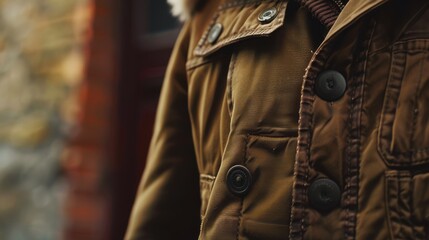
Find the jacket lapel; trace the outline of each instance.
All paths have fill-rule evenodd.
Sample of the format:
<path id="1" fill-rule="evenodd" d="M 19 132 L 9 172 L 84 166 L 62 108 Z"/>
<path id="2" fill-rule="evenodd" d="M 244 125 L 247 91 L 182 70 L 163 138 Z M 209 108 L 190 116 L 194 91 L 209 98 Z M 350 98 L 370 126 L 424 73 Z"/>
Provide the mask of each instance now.
<path id="1" fill-rule="evenodd" d="M 325 38 L 324 42 L 320 45 L 323 45 L 333 37 L 353 23 L 365 15 L 369 12 L 389 1 L 390 0 L 350 0 L 340 14 Z"/>

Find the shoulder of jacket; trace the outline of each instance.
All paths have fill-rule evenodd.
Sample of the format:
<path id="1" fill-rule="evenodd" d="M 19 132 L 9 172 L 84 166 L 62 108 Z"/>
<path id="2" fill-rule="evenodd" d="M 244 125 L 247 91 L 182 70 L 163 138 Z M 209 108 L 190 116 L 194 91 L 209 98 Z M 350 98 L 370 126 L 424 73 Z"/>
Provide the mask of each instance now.
<path id="1" fill-rule="evenodd" d="M 174 16 L 178 17 L 180 21 L 185 21 L 190 18 L 191 15 L 197 6 L 203 2 L 203 0 L 167 0 L 167 1 L 171 6 L 171 11 Z"/>

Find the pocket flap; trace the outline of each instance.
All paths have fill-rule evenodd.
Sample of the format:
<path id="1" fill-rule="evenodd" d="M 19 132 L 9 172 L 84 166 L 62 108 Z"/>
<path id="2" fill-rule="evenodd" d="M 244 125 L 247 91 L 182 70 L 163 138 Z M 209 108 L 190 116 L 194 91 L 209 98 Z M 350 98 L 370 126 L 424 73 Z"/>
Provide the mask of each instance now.
<path id="1" fill-rule="evenodd" d="M 215 15 L 213 20 L 206 30 L 194 51 L 194 55 L 202 57 L 207 56 L 226 46 L 242 40 L 254 37 L 258 37 L 267 36 L 282 26 L 284 22 L 287 3 L 287 1 L 235 1 L 233 2 L 224 4 L 220 7 Z"/>

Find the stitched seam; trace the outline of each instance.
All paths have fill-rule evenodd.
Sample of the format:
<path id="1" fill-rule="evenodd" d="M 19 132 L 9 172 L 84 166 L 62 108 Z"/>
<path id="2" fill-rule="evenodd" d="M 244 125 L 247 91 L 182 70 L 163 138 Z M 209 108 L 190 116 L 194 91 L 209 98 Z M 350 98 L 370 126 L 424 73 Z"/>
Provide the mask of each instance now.
<path id="1" fill-rule="evenodd" d="M 325 57 L 326 53 L 325 54 L 326 49 L 323 50 L 319 48 L 311 60 L 304 76 L 301 91 L 300 111 L 297 144 L 296 156 L 294 174 L 294 184 L 292 192 L 292 201 L 290 223 L 290 228 L 289 239 L 302 239 L 305 231 L 305 219 L 308 209 L 304 202 L 308 201 L 307 196 L 309 173 L 309 168 L 312 124 L 313 114 L 314 93 L 313 89 L 316 76 L 314 72 L 321 68 L 321 63 Z M 302 151 L 302 148 L 304 148 L 305 159 L 301 159 L 300 155 Z M 296 214 L 302 217 L 301 219 L 297 219 Z M 303 126 L 306 122 L 308 126 Z M 316 59 L 317 55 L 320 59 Z"/>
<path id="2" fill-rule="evenodd" d="M 233 75 L 235 68 L 236 61 L 237 57 L 237 53 L 234 52 L 231 57 L 231 60 L 228 73 L 227 80 L 227 96 L 228 112 L 230 117 L 232 117 L 233 106 L 234 102 L 233 103 L 232 88 L 232 81 Z"/>
<path id="3" fill-rule="evenodd" d="M 386 51 L 388 50 L 393 51 L 396 53 L 401 53 L 401 52 L 405 53 L 416 52 L 428 52 L 429 50 L 429 40 L 428 38 L 416 37 L 417 38 L 412 38 L 398 41 L 386 46 L 379 49 L 374 50 L 369 53 L 369 56 L 373 56 L 381 52 Z M 419 46 L 408 47 L 409 44 L 416 44 L 420 42 L 423 42 L 423 46 Z"/>
<path id="4" fill-rule="evenodd" d="M 345 230 L 346 238 L 351 239 L 355 239 L 357 218 L 359 183 L 359 174 L 361 143 L 362 114 L 362 110 L 364 95 L 364 90 L 366 74 L 367 62 L 369 51 L 375 31 L 376 22 L 372 21 L 370 30 L 366 32 L 364 37 L 368 36 L 367 40 L 363 42 L 363 50 L 359 51 L 358 57 L 354 63 L 357 67 L 357 72 L 354 79 L 350 102 L 349 114 L 350 122 L 349 129 L 351 129 L 348 138 L 348 155 L 350 158 L 348 162 L 346 192 L 346 220 L 349 224 Z M 353 202 L 353 196 L 355 200 Z"/>
<path id="5" fill-rule="evenodd" d="M 392 55 L 389 72 L 388 80 L 384 97 L 383 102 L 382 113 L 381 111 L 380 122 L 378 132 L 378 149 L 379 151 L 386 160 L 387 158 L 386 153 L 383 146 L 385 139 L 383 136 L 384 128 L 385 127 L 383 123 L 385 122 L 386 112 L 387 110 L 385 106 L 387 105 L 390 98 L 390 92 L 389 90 L 392 79 L 392 73 L 395 60 L 394 55 Z"/>
<path id="6" fill-rule="evenodd" d="M 236 38 L 241 38 L 246 35 L 249 34 L 264 34 L 273 32 L 275 29 L 272 28 L 277 27 L 280 23 L 281 25 L 282 20 L 278 20 L 273 26 L 266 25 L 262 27 L 263 26 L 250 27 L 242 29 L 238 31 L 233 32 L 228 35 L 228 37 L 222 38 L 218 40 L 217 44 L 214 45 L 210 48 L 215 48 L 218 45 L 224 45 L 224 42 L 229 42 L 235 39 Z"/>
<path id="7" fill-rule="evenodd" d="M 372 30 L 369 36 L 368 45 L 367 43 L 365 54 L 365 59 L 363 64 L 363 68 L 362 70 L 363 72 L 361 84 L 362 84 L 361 89 L 361 97 L 359 105 L 360 113 L 358 121 L 358 127 L 359 125 L 358 134 L 358 146 L 357 150 L 359 154 L 357 157 L 356 174 L 356 180 L 357 184 L 356 189 L 356 200 L 355 204 L 356 204 L 354 220 L 354 224 L 353 228 L 356 229 L 357 222 L 358 200 L 359 196 L 360 170 L 360 163 L 359 161 L 361 149 L 362 146 L 360 141 L 362 137 L 361 131 L 362 127 L 362 110 L 364 102 L 365 96 L 365 83 L 368 63 L 369 53 L 370 47 L 371 47 L 376 30 L 377 23 L 374 19 L 372 25 Z"/>
<path id="8" fill-rule="evenodd" d="M 347 160 L 346 181 L 347 179 L 346 186 L 346 207 L 345 205 L 346 211 L 346 221 L 344 234 L 346 239 L 350 238 L 349 226 L 347 225 L 351 223 L 349 221 L 351 215 L 349 205 L 351 201 L 351 190 L 352 186 L 351 181 L 351 172 L 353 168 L 352 149 L 352 139 L 353 137 L 349 130 L 348 132 L 347 141 Z M 351 82 L 352 86 L 350 93 L 351 95 L 348 106 L 348 110 L 349 114 L 347 124 L 348 122 L 348 129 L 354 130 L 354 115 L 353 117 L 356 102 L 355 104 L 354 98 L 356 95 L 357 83 L 354 81 L 358 81 L 359 76 L 355 76 Z M 354 59 L 353 64 L 356 64 L 356 59 Z M 358 58 L 360 57 L 358 54 Z"/>
<path id="9" fill-rule="evenodd" d="M 429 52 L 429 50 L 427 49 L 423 49 L 415 48 L 413 49 L 404 49 L 393 52 L 396 53 L 425 53 Z"/>
<path id="10" fill-rule="evenodd" d="M 400 40 L 398 41 L 393 44 L 393 47 L 394 45 L 396 51 L 404 50 L 404 49 L 408 50 L 419 49 L 426 50 L 427 52 L 429 45 L 429 39 L 425 38 L 414 38 L 416 39 Z M 410 44 L 416 44 L 420 42 L 424 42 L 424 45 L 422 46 L 417 47 L 413 46 L 411 49 L 407 46 Z"/>
<path id="11" fill-rule="evenodd" d="M 345 188 L 346 194 L 346 200 L 345 213 L 346 217 L 345 222 L 346 222 L 345 227 L 346 228 L 344 232 L 345 236 L 345 239 L 348 239 L 348 223 L 350 215 L 350 211 L 348 206 L 347 206 L 350 202 L 351 195 L 349 191 L 350 191 L 351 185 L 350 181 L 351 177 L 351 174 L 350 174 L 352 166 L 351 159 L 351 141 L 350 130 L 347 135 L 347 159 L 346 180 L 347 180 Z M 348 105 L 349 106 L 348 110 L 349 114 L 347 124 L 348 122 L 348 129 L 352 129 L 353 125 L 352 120 L 353 122 L 352 112 L 354 108 L 354 101 L 352 100 L 355 95 L 355 88 L 356 88 L 353 83 L 353 87 L 351 90 L 351 95 L 352 95 Z"/>
<path id="12" fill-rule="evenodd" d="M 236 240 L 239 240 L 240 233 L 241 219 L 242 221 L 243 211 L 244 197 L 241 197 L 240 202 L 240 213 L 238 219 L 236 236 Z M 246 135 L 245 140 L 245 144 L 243 150 L 243 164 L 246 165 L 248 161 L 248 149 L 249 139 L 249 135 Z"/>
<path id="13" fill-rule="evenodd" d="M 410 178 L 409 187 L 410 190 L 409 195 L 409 201 L 408 203 L 410 216 L 411 218 L 414 214 L 414 205 L 412 204 L 414 201 L 413 194 L 412 194 L 414 191 L 414 182 L 412 178 Z M 414 236 L 418 235 L 415 233 L 417 232 L 416 227 L 417 227 L 416 224 L 412 224 L 411 226 L 413 235 Z M 410 220 L 411 222 L 411 219 Z"/>
<path id="14" fill-rule="evenodd" d="M 249 161 L 249 141 L 251 136 L 250 134 L 246 134 L 245 145 L 244 159 L 244 163 L 246 166 Z"/>
<path id="15" fill-rule="evenodd" d="M 408 172 L 388 171 L 385 174 L 385 209 L 387 216 L 388 226 L 390 237 L 393 239 L 405 239 L 403 235 L 403 225 L 396 222 L 398 219 L 404 219 L 404 216 L 400 215 L 399 206 L 400 195 L 402 183 L 400 179 L 409 178 L 412 176 Z M 390 185 L 391 187 L 393 183 L 395 187 L 394 191 L 395 195 L 393 200 L 391 194 Z M 394 201 L 394 205 L 392 206 L 389 201 Z M 395 232 L 399 233 L 399 235 L 396 235 Z M 393 212 L 396 216 L 392 215 Z M 396 232 L 394 229 L 398 229 Z M 411 204 L 408 205 L 411 206 Z"/>
<path id="16" fill-rule="evenodd" d="M 299 239 L 303 239 L 304 233 L 306 230 L 306 219 L 308 215 L 308 191 L 308 182 L 310 175 L 310 169 L 311 165 L 310 158 L 310 150 L 312 134 L 311 129 L 313 129 L 313 105 L 315 100 L 314 95 L 314 83 L 317 76 L 315 73 L 321 70 L 323 63 L 327 56 L 328 48 L 319 48 L 312 58 L 303 80 L 303 84 L 301 90 L 301 94 L 300 111 L 297 143 L 297 148 L 294 173 L 294 183 L 292 195 L 292 200 L 290 228 L 289 238 L 292 240 Z M 305 156 L 300 157 L 301 153 Z"/>
<path id="17" fill-rule="evenodd" d="M 307 159 L 307 160 L 309 163 L 305 170 L 305 184 L 303 197 L 307 198 L 307 203 L 308 201 L 308 194 L 309 176 L 309 170 L 311 162 L 310 157 L 310 153 L 312 133 L 309 133 L 309 140 L 308 146 L 306 151 Z M 305 216 L 302 218 L 301 223 L 301 236 L 303 240 L 304 236 L 306 230 L 305 223 L 305 219 L 308 213 L 308 206 L 306 206 L 303 210 L 304 213 L 305 211 Z M 311 114 L 312 116 L 313 119 L 313 114 Z M 312 123 L 309 124 L 313 125 Z"/>
<path id="18" fill-rule="evenodd" d="M 390 105 L 391 93 L 390 88 L 391 90 L 391 86 L 394 77 L 392 76 L 393 74 L 393 67 L 397 65 L 398 57 L 395 58 L 395 52 L 392 52 L 392 57 L 387 86 L 386 88 L 385 95 L 383 103 L 381 118 L 380 122 L 379 139 L 379 148 L 384 158 L 388 162 L 392 164 L 385 146 L 386 144 L 389 145 L 386 141 L 388 142 L 392 139 L 384 137 L 384 131 L 386 127 L 385 121 L 386 115 L 390 114 L 392 113 L 387 113 L 387 105 Z M 404 69 L 401 69 L 401 75 L 405 74 L 403 73 Z M 401 65 L 403 65 L 402 61 L 406 61 L 401 59 Z M 397 155 L 403 155 L 401 154 L 397 153 L 399 154 Z"/>
<path id="19" fill-rule="evenodd" d="M 345 205 L 346 211 L 346 222 L 345 226 L 346 230 L 344 231 L 345 237 L 347 240 L 349 238 L 348 233 L 349 235 L 348 228 L 348 223 L 350 216 L 350 210 L 348 206 L 347 205 L 350 204 L 351 200 L 351 195 L 350 191 L 351 187 L 352 187 L 350 182 L 351 176 L 351 169 L 353 168 L 352 163 L 351 151 L 352 152 L 351 148 L 352 137 L 350 131 L 349 131 L 347 135 L 347 163 L 346 178 L 347 180 L 345 188 L 346 189 L 346 207 Z M 346 129 L 353 129 L 354 125 L 352 121 L 353 121 L 353 111 L 355 107 L 355 103 L 353 99 L 355 95 L 356 89 L 355 83 L 353 83 L 353 86 L 350 92 L 351 92 L 351 98 L 350 98 L 348 106 L 349 106 L 348 110 L 349 114 L 347 124 L 348 122 L 348 128 Z"/>
<path id="20" fill-rule="evenodd" d="M 417 91 L 415 94 L 413 108 L 413 114 L 412 129 L 410 139 L 410 146 L 414 146 L 414 142 L 415 132 L 418 130 L 416 129 L 417 121 L 418 109 L 416 109 L 418 106 L 418 102 L 420 86 L 422 79 L 424 60 L 426 58 L 426 54 L 424 54 L 424 57 L 422 61 L 420 61 L 420 68 L 418 81 L 417 86 Z M 414 150 L 410 151 L 413 153 L 418 152 L 425 152 L 425 149 L 428 149 L 426 148 L 422 149 Z M 413 159 L 413 155 L 415 154 L 412 154 L 411 158 L 411 162 Z"/>
<path id="21" fill-rule="evenodd" d="M 226 38 L 218 41 L 218 43 L 210 47 L 202 48 L 202 46 L 197 48 L 194 53 L 198 56 L 203 56 L 212 53 L 218 49 L 236 42 L 239 40 L 242 40 L 247 39 L 252 37 L 256 37 L 262 35 L 262 36 L 268 34 L 272 33 L 279 26 L 277 25 L 276 25 L 272 27 L 274 28 L 263 29 L 261 30 L 259 29 L 245 30 L 239 33 Z"/>

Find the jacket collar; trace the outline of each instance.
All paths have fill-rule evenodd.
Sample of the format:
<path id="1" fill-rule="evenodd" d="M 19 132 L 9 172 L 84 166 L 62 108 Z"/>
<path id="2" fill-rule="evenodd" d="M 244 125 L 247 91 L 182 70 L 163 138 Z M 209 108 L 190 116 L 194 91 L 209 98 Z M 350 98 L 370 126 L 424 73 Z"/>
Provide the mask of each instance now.
<path id="1" fill-rule="evenodd" d="M 328 28 L 330 28 L 331 35 L 372 9 L 378 6 L 387 1 L 388 0 L 349 0 L 343 9 L 337 5 L 337 2 L 341 2 L 343 6 L 345 1 L 337 0 L 295 0 L 298 2 L 309 10 L 316 19 L 317 19 Z"/>
<path id="2" fill-rule="evenodd" d="M 331 27 L 331 35 L 337 31 L 355 20 L 365 13 L 378 6 L 388 1 L 389 0 L 349 0 L 344 9 L 340 12 L 335 7 L 332 0 L 296 0 L 309 9 L 316 18 L 329 27 Z M 172 14 L 181 20 L 184 21 L 188 19 L 195 8 L 201 0 L 167 0 L 172 8 Z"/>
<path id="3" fill-rule="evenodd" d="M 346 28 L 351 24 L 356 21 L 369 12 L 389 1 L 390 0 L 350 0 L 345 7 L 338 16 L 338 17 L 329 31 L 326 37 L 324 43 L 330 39 Z"/>
<path id="4" fill-rule="evenodd" d="M 326 37 L 324 42 L 330 39 L 338 33 L 358 19 L 365 15 L 367 13 L 381 5 L 389 1 L 390 0 L 349 0 L 345 7 L 341 12 L 333 6 L 332 0 L 296 0 L 309 9 L 311 13 L 330 29 Z M 201 0 L 167 0 L 172 7 L 172 14 L 178 17 L 182 22 L 189 18 L 196 7 L 199 3 L 204 2 Z"/>

